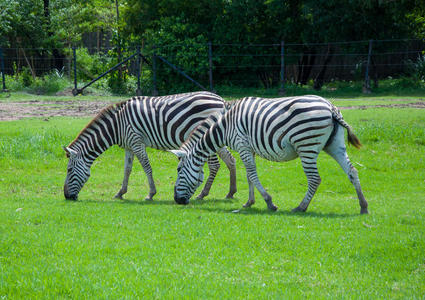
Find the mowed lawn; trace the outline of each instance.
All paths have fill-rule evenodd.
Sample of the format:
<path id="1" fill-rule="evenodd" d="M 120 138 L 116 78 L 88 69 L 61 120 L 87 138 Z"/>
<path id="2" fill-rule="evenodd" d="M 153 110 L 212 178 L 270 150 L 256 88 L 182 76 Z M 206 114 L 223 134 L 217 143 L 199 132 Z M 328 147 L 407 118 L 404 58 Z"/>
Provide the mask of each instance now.
<path id="1" fill-rule="evenodd" d="M 355 191 L 341 168 L 325 152 L 320 155 L 318 164 L 322 183 L 307 212 L 297 214 L 290 212 L 302 199 L 307 189 L 307 183 L 299 160 L 283 163 L 269 162 L 257 157 L 257 167 L 260 179 L 279 207 L 278 212 L 269 212 L 257 190 L 255 207 L 234 213 L 248 198 L 248 188 L 244 167 L 237 154 L 238 191 L 234 200 L 225 200 L 228 189 L 228 172 L 223 163 L 209 196 L 204 201 L 194 200 L 187 206 L 176 205 L 173 200 L 173 185 L 176 178 L 177 159 L 168 152 L 148 150 L 158 191 L 154 201 L 143 200 L 148 191 L 147 178 L 136 160 L 125 200 L 112 199 L 122 183 L 124 160 L 124 151 L 116 146 L 104 153 L 92 166 L 91 177 L 82 190 L 77 202 L 64 201 L 63 190 L 67 161 L 62 147 L 71 141 L 90 119 L 65 118 L 29 119 L 0 123 L 0 299 L 51 298 L 97 298 L 106 299 L 129 298 L 247 298 L 251 299 L 270 298 L 425 298 L 425 110 L 409 108 L 374 108 L 365 110 L 343 110 L 344 116 L 364 145 L 362 149 L 348 148 L 349 157 L 358 170 L 364 193 L 369 203 L 370 215 L 361 215 Z"/>

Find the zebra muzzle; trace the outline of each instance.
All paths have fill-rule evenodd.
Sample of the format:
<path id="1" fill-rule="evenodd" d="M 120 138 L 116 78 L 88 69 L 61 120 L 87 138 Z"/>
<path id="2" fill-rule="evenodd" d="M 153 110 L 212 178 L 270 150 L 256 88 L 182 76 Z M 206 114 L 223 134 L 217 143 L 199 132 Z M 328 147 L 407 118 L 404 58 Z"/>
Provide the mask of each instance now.
<path id="1" fill-rule="evenodd" d="M 174 195 L 174 199 L 177 204 L 183 205 L 187 205 L 189 202 L 189 198 L 183 196 L 183 197 L 178 195 L 175 188 Z"/>
<path id="2" fill-rule="evenodd" d="M 71 200 L 76 201 L 78 197 L 78 195 L 77 194 L 71 195 L 68 190 L 68 186 L 66 184 L 64 187 L 64 195 L 66 200 Z"/>

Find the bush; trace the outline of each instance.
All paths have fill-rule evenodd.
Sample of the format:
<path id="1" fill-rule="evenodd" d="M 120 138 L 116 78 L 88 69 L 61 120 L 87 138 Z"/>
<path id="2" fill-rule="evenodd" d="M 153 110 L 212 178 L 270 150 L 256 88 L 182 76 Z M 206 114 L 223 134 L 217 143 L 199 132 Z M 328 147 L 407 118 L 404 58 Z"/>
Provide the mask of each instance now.
<path id="1" fill-rule="evenodd" d="M 414 63 L 414 69 L 416 74 L 415 74 L 418 78 L 420 80 L 425 80 L 425 55 L 421 55 L 423 56 L 419 56 L 417 61 L 418 62 Z"/>
<path id="2" fill-rule="evenodd" d="M 76 48 L 77 64 L 77 75 L 79 80 L 91 80 L 95 78 L 99 75 L 107 70 L 111 62 L 112 58 L 106 55 L 100 54 L 98 53 L 94 54 L 90 54 L 86 48 Z"/>
<path id="3" fill-rule="evenodd" d="M 52 73 L 41 77 L 37 77 L 30 86 L 27 90 L 28 92 L 36 94 L 54 94 L 64 89 L 71 84 L 69 82 L 66 78 L 58 76 L 56 73 Z"/>
<path id="4" fill-rule="evenodd" d="M 24 87 L 30 87 L 33 82 L 32 74 L 31 73 L 28 67 L 23 67 L 20 76 L 22 80 L 22 83 Z"/>

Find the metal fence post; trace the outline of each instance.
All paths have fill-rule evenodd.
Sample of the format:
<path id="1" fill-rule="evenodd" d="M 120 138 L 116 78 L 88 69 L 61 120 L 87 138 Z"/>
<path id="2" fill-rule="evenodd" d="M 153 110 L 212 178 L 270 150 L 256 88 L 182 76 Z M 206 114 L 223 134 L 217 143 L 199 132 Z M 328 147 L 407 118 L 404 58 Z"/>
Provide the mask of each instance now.
<path id="1" fill-rule="evenodd" d="M 213 81 L 213 72 L 212 67 L 213 69 L 212 58 L 212 43 L 210 42 L 208 42 L 208 48 L 209 66 L 209 77 L 210 91 L 213 92 L 214 92 Z"/>
<path id="2" fill-rule="evenodd" d="M 6 86 L 5 79 L 4 62 L 3 50 L 0 46 L 0 71 L 2 75 L 2 91 L 5 92 L 7 91 Z"/>
<path id="3" fill-rule="evenodd" d="M 373 40 L 369 40 L 369 45 L 367 63 L 365 73 L 365 80 L 363 88 L 363 93 L 371 93 L 370 80 L 369 73 L 371 58 L 372 50 L 372 46 Z"/>
<path id="4" fill-rule="evenodd" d="M 75 97 L 78 93 L 77 82 L 77 61 L 76 52 L 76 48 L 75 46 L 72 48 L 73 52 L 73 61 L 74 79 L 74 90 L 73 88 L 72 92 Z"/>
<path id="5" fill-rule="evenodd" d="M 280 84 L 279 95 L 283 96 L 284 94 L 285 96 L 285 88 L 284 84 L 285 78 L 285 71 L 284 54 L 284 41 L 281 41 L 281 62 L 280 79 Z"/>
<path id="6" fill-rule="evenodd" d="M 157 76 L 156 71 L 157 73 L 156 66 L 156 49 L 155 51 L 156 46 L 154 46 L 153 59 L 152 59 L 153 77 L 153 96 L 157 96 L 158 95 L 157 84 Z"/>
<path id="7" fill-rule="evenodd" d="M 140 85 L 140 77 L 141 73 L 140 66 L 141 61 L 140 58 L 141 53 L 140 52 L 140 45 L 138 45 L 137 48 L 137 56 L 136 60 L 137 66 L 137 82 L 136 95 L 141 97 L 142 93 Z"/>

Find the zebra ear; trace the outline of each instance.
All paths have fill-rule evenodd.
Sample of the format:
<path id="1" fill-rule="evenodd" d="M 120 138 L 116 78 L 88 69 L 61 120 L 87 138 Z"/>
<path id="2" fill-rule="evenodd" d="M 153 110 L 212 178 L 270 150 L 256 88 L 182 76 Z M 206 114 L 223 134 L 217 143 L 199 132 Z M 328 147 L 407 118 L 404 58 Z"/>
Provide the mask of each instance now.
<path id="1" fill-rule="evenodd" d="M 174 154 L 180 159 L 186 156 L 186 152 L 181 150 L 170 150 L 168 151 Z"/>
<path id="2" fill-rule="evenodd" d="M 63 146 L 63 148 L 67 155 L 67 157 L 73 157 L 77 155 L 77 151 L 74 150 L 68 147 Z"/>

